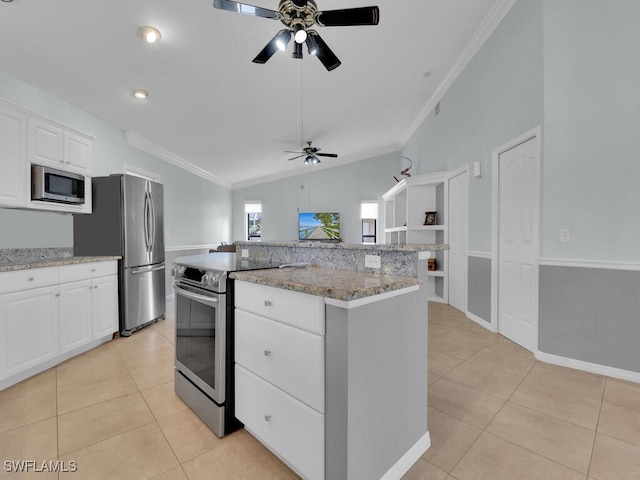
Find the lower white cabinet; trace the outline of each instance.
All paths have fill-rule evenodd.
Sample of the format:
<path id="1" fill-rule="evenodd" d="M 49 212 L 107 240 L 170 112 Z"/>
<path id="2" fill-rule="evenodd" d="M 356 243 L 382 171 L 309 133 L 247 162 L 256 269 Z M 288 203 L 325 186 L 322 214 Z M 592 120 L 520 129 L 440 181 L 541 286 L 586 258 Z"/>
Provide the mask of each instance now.
<path id="1" fill-rule="evenodd" d="M 47 287 L 0 295 L 0 380 L 6 378 L 54 359 L 58 354 L 58 334 L 59 330 L 58 301 L 58 286 Z"/>
<path id="2" fill-rule="evenodd" d="M 256 284 L 236 281 L 235 339 L 235 378 L 236 416 L 254 436 L 275 453 L 303 478 L 313 480 L 325 478 L 325 376 L 324 298 Z"/>
<path id="3" fill-rule="evenodd" d="M 118 300 L 117 261 L 109 261 L 66 266 L 24 270 L 0 273 L 0 390 L 12 385 L 28 377 L 112 338 L 113 333 L 119 330 Z"/>

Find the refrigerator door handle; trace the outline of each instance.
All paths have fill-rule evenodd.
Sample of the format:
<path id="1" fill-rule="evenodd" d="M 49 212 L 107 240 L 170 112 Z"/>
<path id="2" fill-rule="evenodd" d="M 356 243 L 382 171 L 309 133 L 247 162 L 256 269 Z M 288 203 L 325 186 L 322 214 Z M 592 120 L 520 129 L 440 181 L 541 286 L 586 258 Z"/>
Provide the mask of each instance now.
<path id="1" fill-rule="evenodd" d="M 150 220 L 150 196 L 149 192 L 145 191 L 144 217 L 144 227 L 145 243 L 146 251 L 150 253 L 151 247 L 151 243 L 150 224 L 149 226 Z"/>
<path id="2" fill-rule="evenodd" d="M 145 267 L 136 267 L 131 269 L 131 275 L 135 275 L 152 272 L 165 269 L 165 265 L 163 263 L 162 265 L 158 265 Z"/>
<path id="3" fill-rule="evenodd" d="M 155 244 L 156 217 L 155 202 L 151 193 L 149 191 L 150 209 L 150 221 L 151 219 L 150 242 L 149 251 L 151 252 L 154 250 Z"/>

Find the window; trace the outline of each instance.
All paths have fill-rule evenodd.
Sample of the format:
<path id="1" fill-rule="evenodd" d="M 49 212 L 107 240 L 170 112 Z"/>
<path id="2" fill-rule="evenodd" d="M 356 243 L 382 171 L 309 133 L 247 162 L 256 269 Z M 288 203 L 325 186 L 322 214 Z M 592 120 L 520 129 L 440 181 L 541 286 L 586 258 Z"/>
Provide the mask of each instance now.
<path id="1" fill-rule="evenodd" d="M 248 241 L 261 241 L 261 216 L 262 210 L 261 203 L 257 202 L 253 202 L 249 203 L 245 203 L 245 234 Z"/>
<path id="2" fill-rule="evenodd" d="M 377 229 L 378 203 L 373 201 L 369 202 L 361 202 L 361 209 L 362 233 L 362 243 L 377 243 L 377 234 L 376 236 Z"/>

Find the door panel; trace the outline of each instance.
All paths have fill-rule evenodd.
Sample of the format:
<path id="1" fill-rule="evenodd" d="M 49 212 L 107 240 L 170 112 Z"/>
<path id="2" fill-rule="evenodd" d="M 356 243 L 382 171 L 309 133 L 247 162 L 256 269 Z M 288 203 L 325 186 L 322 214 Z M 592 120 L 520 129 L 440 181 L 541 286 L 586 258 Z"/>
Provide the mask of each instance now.
<path id="1" fill-rule="evenodd" d="M 499 247 L 498 260 L 498 331 L 515 342 L 532 351 L 537 349 L 538 332 L 537 307 L 537 284 L 538 272 L 537 265 L 539 228 L 537 224 L 539 204 L 539 165 L 536 137 L 525 142 L 501 154 L 498 160 L 499 177 L 498 242 Z"/>
<path id="2" fill-rule="evenodd" d="M 149 182 L 149 191 L 151 202 L 151 212 L 153 216 L 152 221 L 152 230 L 150 236 L 152 243 L 152 248 L 150 254 L 150 264 L 161 263 L 165 261 L 164 236 L 164 198 L 163 185 L 155 182 Z"/>
<path id="3" fill-rule="evenodd" d="M 147 180 L 135 176 L 123 175 L 124 189 L 124 200 L 123 204 L 124 212 L 125 255 L 123 260 L 125 267 L 133 267 L 143 265 L 148 265 L 150 261 L 147 245 L 147 215 L 148 207 L 147 203 L 146 186 Z"/>
<path id="4" fill-rule="evenodd" d="M 165 271 L 164 264 L 150 267 L 144 267 L 124 269 L 124 318 L 121 325 L 121 330 L 130 330 L 135 328 L 159 317 L 165 313 Z"/>
<path id="5" fill-rule="evenodd" d="M 60 331 L 60 352 L 65 353 L 86 344 L 90 343 L 92 339 L 92 328 L 91 317 L 92 313 L 91 304 L 91 279 L 82 281 L 65 284 L 60 285 L 59 290 L 60 296 L 59 300 L 60 308 L 60 315 L 59 319 Z"/>
<path id="6" fill-rule="evenodd" d="M 449 265 L 449 303 L 456 308 L 464 312 L 467 310 L 467 252 L 468 210 L 468 175 L 466 171 L 449 180 L 449 219 L 448 223 Z"/>

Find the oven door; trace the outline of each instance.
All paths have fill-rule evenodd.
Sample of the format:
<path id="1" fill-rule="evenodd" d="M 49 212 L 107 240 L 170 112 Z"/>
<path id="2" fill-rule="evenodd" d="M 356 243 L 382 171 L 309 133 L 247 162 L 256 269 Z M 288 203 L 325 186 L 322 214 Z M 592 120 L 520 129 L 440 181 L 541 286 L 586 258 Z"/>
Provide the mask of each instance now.
<path id="1" fill-rule="evenodd" d="M 223 404 L 225 399 L 225 367 L 226 303 L 224 294 L 198 293 L 175 285 L 176 327 L 176 368 L 203 392 L 218 404 Z"/>

